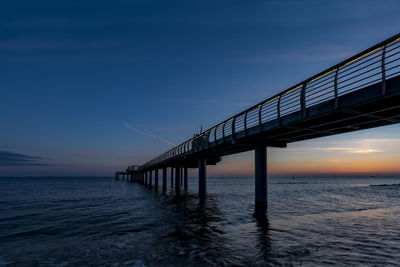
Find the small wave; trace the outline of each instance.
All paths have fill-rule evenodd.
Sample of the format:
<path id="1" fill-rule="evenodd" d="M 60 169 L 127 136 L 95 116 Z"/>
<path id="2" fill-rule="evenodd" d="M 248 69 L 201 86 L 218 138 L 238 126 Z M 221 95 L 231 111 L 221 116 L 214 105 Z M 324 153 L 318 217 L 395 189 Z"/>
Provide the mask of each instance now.
<path id="1" fill-rule="evenodd" d="M 9 234 L 2 237 L 5 238 L 9 238 L 24 237 L 36 235 L 40 235 L 55 236 L 56 234 L 55 232 L 39 230 L 31 230 L 33 231 L 28 231 L 20 232 L 12 234 Z"/>
<path id="2" fill-rule="evenodd" d="M 302 184 L 310 184 L 307 182 L 279 182 L 275 183 L 272 184 L 291 184 L 295 185 Z"/>
<path id="3" fill-rule="evenodd" d="M 13 263 L 9 261 L 8 261 L 1 257 L 0 258 L 0 266 L 5 266 L 11 264 Z"/>
<path id="4" fill-rule="evenodd" d="M 393 186 L 400 186 L 400 182 L 399 184 L 380 184 L 376 185 L 372 184 L 374 185 L 370 185 L 368 186 L 374 187 L 378 187 Z"/>
<path id="5" fill-rule="evenodd" d="M 128 230 L 124 230 L 114 231 L 113 234 L 118 235 L 123 235 L 129 233 L 135 233 L 144 231 L 141 229 L 126 229 Z"/>

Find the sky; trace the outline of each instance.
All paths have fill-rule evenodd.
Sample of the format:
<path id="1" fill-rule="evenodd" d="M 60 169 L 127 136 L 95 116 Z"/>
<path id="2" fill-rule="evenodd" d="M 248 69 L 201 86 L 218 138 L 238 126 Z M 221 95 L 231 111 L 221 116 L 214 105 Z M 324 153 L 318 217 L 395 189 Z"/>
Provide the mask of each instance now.
<path id="1" fill-rule="evenodd" d="M 367 0 L 309 1 L 133 1 L 73 1 L 42 1 L 4 0 L 0 5 L 0 176 L 108 176 L 133 164 L 142 164 L 198 133 L 201 127 L 206 129 L 255 104 L 397 33 L 400 25 L 400 2 L 396 0 L 372 1 Z M 268 172 L 273 175 L 344 174 L 400 174 L 400 125 L 393 125 L 362 131 L 294 143 L 283 149 L 268 148 Z M 220 176 L 253 175 L 253 151 L 224 157 L 218 165 L 207 168 L 209 175 Z"/>

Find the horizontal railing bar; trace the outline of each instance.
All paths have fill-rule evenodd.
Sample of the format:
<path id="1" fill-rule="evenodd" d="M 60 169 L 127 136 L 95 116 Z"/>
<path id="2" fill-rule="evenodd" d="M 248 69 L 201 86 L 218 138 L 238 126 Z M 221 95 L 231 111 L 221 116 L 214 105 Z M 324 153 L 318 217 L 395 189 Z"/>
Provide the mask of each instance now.
<path id="1" fill-rule="evenodd" d="M 337 85 L 342 84 L 346 82 L 354 80 L 354 79 L 359 77 L 365 74 L 372 72 L 377 69 L 380 69 L 381 67 L 382 66 L 378 66 L 368 71 L 364 72 L 359 75 L 355 76 L 356 77 L 346 79 L 341 81 L 338 80 Z M 381 74 L 383 72 L 379 71 L 381 72 L 375 72 L 373 75 Z M 358 81 L 363 79 L 360 79 L 353 82 L 353 83 Z"/>
<path id="2" fill-rule="evenodd" d="M 379 78 L 374 80 L 373 80 L 357 86 L 352 88 L 346 89 L 348 90 L 339 91 L 339 95 L 342 95 L 346 93 L 355 91 L 369 84 L 372 84 L 376 82 L 381 81 L 381 79 Z"/>
<path id="3" fill-rule="evenodd" d="M 319 85 L 324 82 L 328 80 L 333 79 L 335 75 L 334 76 L 334 72 L 329 73 L 331 74 L 325 76 L 325 78 L 320 80 L 318 79 L 312 82 L 308 83 L 307 84 L 307 89 L 309 89 L 314 88 L 319 86 L 316 85 Z M 317 81 L 319 82 L 316 82 Z"/>
<path id="4" fill-rule="evenodd" d="M 374 52 L 370 54 L 366 57 L 363 59 L 359 61 L 356 61 L 348 65 L 346 65 L 341 68 L 338 68 L 343 71 L 340 73 L 344 73 L 355 68 L 372 60 L 376 58 L 380 58 L 381 57 L 381 53 L 382 49 L 379 49 Z M 372 57 L 371 57 L 372 55 L 376 55 Z M 353 65 L 354 64 L 356 65 Z"/>
<path id="5" fill-rule="evenodd" d="M 377 75 L 381 75 L 380 71 L 379 73 L 375 73 L 366 77 L 365 77 L 362 79 L 360 79 L 356 81 L 349 83 L 341 87 L 338 87 L 338 89 L 341 89 L 349 86 L 364 80 L 372 77 Z"/>
<path id="6" fill-rule="evenodd" d="M 339 73 L 340 75 L 338 78 L 339 79 L 341 79 L 350 75 L 359 71 L 363 69 L 365 69 L 373 65 L 381 62 L 381 59 L 380 59 L 376 61 L 372 63 L 371 63 L 368 65 L 355 70 L 352 72 L 348 73 L 345 75 L 341 75 L 342 73 Z M 362 75 L 363 73 L 359 74 L 355 75 L 357 76 L 350 76 L 352 77 L 356 77 Z M 381 65 L 377 66 L 380 68 L 381 68 Z M 370 69 L 371 70 L 366 70 L 368 71 L 372 70 Z"/>

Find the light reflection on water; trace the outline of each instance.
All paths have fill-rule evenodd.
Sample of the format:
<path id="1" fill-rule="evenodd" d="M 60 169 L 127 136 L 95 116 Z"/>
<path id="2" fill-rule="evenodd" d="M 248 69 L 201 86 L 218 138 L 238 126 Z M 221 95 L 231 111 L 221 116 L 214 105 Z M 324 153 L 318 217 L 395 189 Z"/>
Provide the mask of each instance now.
<path id="1" fill-rule="evenodd" d="M 269 216 L 263 220 L 257 220 L 253 217 L 254 185 L 252 178 L 208 178 L 208 195 L 204 197 L 197 196 L 196 179 L 190 179 L 188 193 L 182 190 L 178 193 L 170 187 L 164 192 L 160 189 L 156 191 L 141 185 L 114 181 L 108 178 L 0 178 L 0 265 L 68 265 L 72 266 L 101 265 L 155 266 L 198 265 L 316 265 L 332 264 L 349 265 L 397 264 L 400 257 L 400 231 L 398 227 L 400 216 L 400 186 L 370 187 L 369 184 L 399 184 L 399 178 L 298 178 L 294 179 L 278 178 L 269 180 Z"/>

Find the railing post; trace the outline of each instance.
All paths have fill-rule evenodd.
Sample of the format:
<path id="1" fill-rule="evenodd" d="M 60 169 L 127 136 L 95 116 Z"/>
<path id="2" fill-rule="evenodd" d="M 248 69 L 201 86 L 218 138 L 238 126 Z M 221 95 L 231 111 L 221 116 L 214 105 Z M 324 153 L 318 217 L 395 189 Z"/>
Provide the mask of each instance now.
<path id="1" fill-rule="evenodd" d="M 210 134 L 210 131 L 207 131 L 205 135 L 207 139 L 207 149 L 211 148 L 210 147 L 210 142 L 209 138 Z"/>
<path id="2" fill-rule="evenodd" d="M 386 68 L 385 64 L 386 50 L 386 44 L 382 49 L 382 57 L 381 61 L 382 75 L 382 94 L 385 95 L 387 94 L 386 83 Z"/>
<path id="3" fill-rule="evenodd" d="M 304 83 L 302 87 L 301 92 L 300 102 L 301 106 L 302 118 L 305 119 L 306 117 L 306 97 L 305 99 L 306 85 L 308 83 Z"/>
<path id="4" fill-rule="evenodd" d="M 277 105 L 277 113 L 278 125 L 281 126 L 281 120 L 280 109 L 281 95 L 279 95 Z"/>
<path id="5" fill-rule="evenodd" d="M 222 132 L 223 136 L 223 140 L 225 143 L 225 122 L 223 125 Z"/>
<path id="6" fill-rule="evenodd" d="M 248 113 L 246 110 L 245 114 L 244 121 L 245 134 L 247 137 L 247 117 Z"/>
<path id="7" fill-rule="evenodd" d="M 335 72 L 334 81 L 334 93 L 335 105 L 335 109 L 338 109 L 339 105 L 338 98 L 338 76 L 339 68 L 337 68 Z"/>
<path id="8" fill-rule="evenodd" d="M 232 140 L 235 140 L 236 139 L 235 132 L 235 128 L 236 116 L 234 116 L 232 123 L 232 127 L 231 125 L 232 129 Z"/>
<path id="9" fill-rule="evenodd" d="M 262 119 L 261 117 L 263 104 L 261 104 L 259 110 L 258 118 L 259 124 L 259 131 L 262 132 Z"/>

